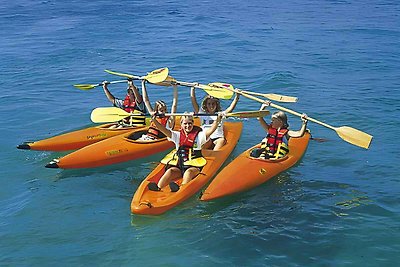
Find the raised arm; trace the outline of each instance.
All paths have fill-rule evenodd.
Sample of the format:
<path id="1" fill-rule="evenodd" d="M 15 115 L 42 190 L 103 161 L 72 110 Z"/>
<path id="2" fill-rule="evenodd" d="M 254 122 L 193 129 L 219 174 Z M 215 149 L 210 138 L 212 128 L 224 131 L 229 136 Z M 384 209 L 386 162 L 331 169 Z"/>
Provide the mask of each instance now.
<path id="1" fill-rule="evenodd" d="M 157 117 L 154 115 L 152 115 L 151 119 L 152 121 L 161 132 L 169 138 L 173 137 L 172 136 L 172 134 L 171 130 L 167 129 L 165 126 L 160 123 L 155 119 Z"/>
<path id="2" fill-rule="evenodd" d="M 207 128 L 205 132 L 206 140 L 209 139 L 209 138 L 213 132 L 217 129 L 219 124 L 220 124 L 223 115 L 220 113 L 218 113 L 218 117 L 217 118 L 213 123 L 210 128 Z"/>
<path id="3" fill-rule="evenodd" d="M 133 90 L 133 92 L 135 96 L 136 102 L 137 104 L 141 104 L 143 101 L 143 99 L 140 93 L 139 92 L 138 88 L 134 85 L 132 80 L 128 80 L 128 86 L 129 86 L 128 88 Z"/>
<path id="4" fill-rule="evenodd" d="M 110 82 L 106 81 L 103 81 L 103 89 L 106 96 L 110 102 L 114 105 L 115 103 L 115 98 L 108 89 L 108 83 Z"/>
<path id="5" fill-rule="evenodd" d="M 259 122 L 266 132 L 268 132 L 268 130 L 270 127 L 271 126 L 267 123 L 266 122 L 263 117 L 258 117 Z M 270 103 L 268 101 L 268 104 L 262 104 L 260 108 L 260 110 L 264 110 L 265 108 L 265 107 L 269 106 Z"/>
<path id="6" fill-rule="evenodd" d="M 147 110 L 148 110 L 149 114 L 153 114 L 154 112 L 153 108 L 151 106 L 147 92 L 146 85 L 145 86 L 146 80 L 142 80 L 142 92 L 143 100 Z"/>
<path id="7" fill-rule="evenodd" d="M 301 118 L 302 120 L 302 125 L 300 129 L 301 130 L 295 131 L 289 130 L 288 134 L 289 136 L 294 138 L 301 137 L 305 134 L 307 126 L 308 118 L 309 117 L 305 114 L 302 114 Z"/>
<path id="8" fill-rule="evenodd" d="M 173 95 L 173 99 L 171 109 L 171 113 L 176 113 L 177 109 L 178 99 L 178 92 L 177 85 L 173 85 L 173 91 L 174 89 Z M 175 125 L 175 116 L 171 116 L 168 122 L 170 129 L 173 129 Z"/>
<path id="9" fill-rule="evenodd" d="M 233 111 L 235 107 L 238 102 L 239 98 L 240 95 L 236 92 L 235 95 L 235 97 L 229 107 L 224 111 L 226 115 L 226 113 L 229 113 Z"/>
<path id="10" fill-rule="evenodd" d="M 196 99 L 195 91 L 195 87 L 191 87 L 191 100 L 193 108 L 195 113 L 199 113 L 199 106 Z"/>

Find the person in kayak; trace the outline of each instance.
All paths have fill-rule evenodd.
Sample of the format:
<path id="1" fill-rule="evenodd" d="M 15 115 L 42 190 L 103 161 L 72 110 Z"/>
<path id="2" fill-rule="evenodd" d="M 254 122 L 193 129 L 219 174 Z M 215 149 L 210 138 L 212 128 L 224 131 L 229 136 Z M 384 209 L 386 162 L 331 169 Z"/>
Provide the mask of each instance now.
<path id="1" fill-rule="evenodd" d="M 167 111 L 167 107 L 164 101 L 160 100 L 157 100 L 153 109 L 150 102 L 147 92 L 146 85 L 146 80 L 142 80 L 142 93 L 144 102 L 148 112 L 152 116 L 156 115 L 156 120 L 161 124 L 169 129 L 173 129 L 175 124 L 175 116 L 170 116 L 166 117 L 165 115 Z M 138 140 L 147 141 L 159 139 L 165 137 L 165 136 L 156 126 L 152 121 L 147 132 L 147 133 L 142 135 Z M 177 102 L 178 96 L 177 85 L 173 85 L 174 92 L 173 95 L 173 100 L 171 109 L 171 113 L 176 113 L 177 107 Z"/>
<path id="2" fill-rule="evenodd" d="M 301 118 L 303 123 L 299 131 L 295 131 L 289 130 L 289 125 L 287 119 L 287 115 L 282 111 L 277 111 L 272 114 L 271 118 L 271 122 L 269 125 L 261 116 L 258 119 L 261 125 L 267 133 L 266 137 L 261 141 L 261 147 L 253 150 L 250 155 L 253 157 L 267 159 L 278 159 L 284 157 L 289 151 L 288 142 L 289 138 L 296 138 L 301 137 L 305 134 L 306 130 L 307 122 L 307 114 L 302 114 Z M 268 100 L 266 104 L 262 104 L 260 110 L 263 110 L 272 103 Z"/>
<path id="3" fill-rule="evenodd" d="M 222 112 L 225 114 L 232 112 L 236 105 L 239 99 L 239 94 L 235 93 L 235 97 L 229 107 L 221 112 L 221 105 L 219 99 L 212 96 L 208 95 L 204 98 L 201 104 L 201 108 L 200 109 L 196 99 L 195 91 L 195 87 L 191 87 L 191 100 L 193 108 L 195 113 L 202 113 L 209 114 L 209 116 L 201 116 L 201 126 L 204 130 L 211 127 L 213 123 L 217 118 L 217 113 Z M 226 142 L 224 135 L 223 124 L 222 120 L 217 129 L 210 137 L 207 141 L 203 148 L 217 150 L 221 148 Z"/>
<path id="4" fill-rule="evenodd" d="M 201 156 L 201 149 L 209 137 L 217 128 L 222 118 L 222 114 L 218 114 L 218 115 L 212 126 L 204 130 L 200 127 L 194 125 L 194 119 L 192 115 L 186 115 L 182 116 L 180 121 L 181 125 L 180 131 L 174 131 L 167 128 L 156 120 L 154 115 L 152 116 L 152 120 L 160 131 L 164 133 L 167 136 L 168 140 L 174 142 L 177 151 L 173 158 L 166 163 L 166 170 L 158 182 L 159 183 L 152 182 L 148 184 L 148 189 L 152 191 L 160 191 L 165 185 L 169 184 L 171 191 L 175 192 L 179 190 L 179 186 L 175 182 L 171 182 L 171 180 L 182 177 L 182 185 L 185 185 L 200 173 L 202 167 L 206 164 L 206 160 Z"/>
<path id="5" fill-rule="evenodd" d="M 132 113 L 137 113 L 137 116 L 133 116 L 128 119 L 124 119 L 119 122 L 120 126 L 130 126 L 134 125 L 137 126 L 141 126 L 145 125 L 145 115 L 144 117 L 145 109 L 143 99 L 138 89 L 134 84 L 132 80 L 128 79 L 128 84 L 127 93 L 124 100 L 117 98 L 109 91 L 108 87 L 109 81 L 103 81 L 103 89 L 105 94 L 107 98 L 114 106 L 122 109 L 127 112 Z"/>

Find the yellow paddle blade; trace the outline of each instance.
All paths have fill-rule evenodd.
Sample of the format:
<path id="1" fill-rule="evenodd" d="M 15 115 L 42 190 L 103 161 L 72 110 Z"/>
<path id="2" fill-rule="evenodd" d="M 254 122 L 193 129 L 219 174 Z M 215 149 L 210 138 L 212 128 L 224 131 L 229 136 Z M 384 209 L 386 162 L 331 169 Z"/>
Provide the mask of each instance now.
<path id="1" fill-rule="evenodd" d="M 274 101 L 292 103 L 297 102 L 297 97 L 287 96 L 278 94 L 270 93 L 265 94 L 256 92 L 242 90 L 243 92 L 248 94 L 251 95 L 261 96 Z"/>
<path id="2" fill-rule="evenodd" d="M 113 122 L 118 121 L 127 117 L 131 115 L 131 114 L 119 108 L 113 107 L 99 107 L 101 108 L 96 108 L 92 111 L 91 116 L 91 120 L 95 123 Z"/>
<path id="3" fill-rule="evenodd" d="M 158 83 L 162 82 L 168 77 L 169 69 L 167 68 L 159 68 L 161 69 L 157 69 L 149 73 L 145 76 L 139 76 L 123 73 L 113 71 L 109 70 L 105 70 L 106 72 L 110 74 L 128 78 L 129 79 L 144 80 L 142 79 L 146 80 L 151 83 Z"/>
<path id="4" fill-rule="evenodd" d="M 227 113 L 226 116 L 229 117 L 246 118 L 251 118 L 264 117 L 271 113 L 268 111 L 270 110 L 261 110 L 257 111 L 247 111 L 239 112 Z"/>
<path id="5" fill-rule="evenodd" d="M 373 136 L 359 130 L 346 126 L 341 126 L 343 127 L 336 128 L 336 131 L 339 136 L 344 140 L 352 144 L 363 148 L 368 149 L 371 143 Z"/>
<path id="6" fill-rule="evenodd" d="M 158 83 L 165 81 L 167 78 L 169 73 L 169 69 L 167 68 L 160 68 L 149 73 L 145 76 L 142 78 L 144 79 L 151 83 L 155 84 Z"/>
<path id="7" fill-rule="evenodd" d="M 163 81 L 158 83 L 154 83 L 157 85 L 164 86 L 171 86 L 177 83 L 177 82 L 173 77 L 169 76 L 167 76 L 167 78 Z"/>
<path id="8" fill-rule="evenodd" d="M 74 84 L 76 85 L 72 85 L 75 87 L 82 90 L 90 90 L 96 87 L 98 85 L 88 84 Z"/>
<path id="9" fill-rule="evenodd" d="M 200 84 L 195 87 L 202 89 L 208 94 L 214 97 L 221 99 L 231 99 L 233 95 L 233 89 L 234 89 L 232 85 L 224 83 L 211 83 L 207 85 L 204 85 Z M 227 89 L 230 88 L 231 90 Z"/>

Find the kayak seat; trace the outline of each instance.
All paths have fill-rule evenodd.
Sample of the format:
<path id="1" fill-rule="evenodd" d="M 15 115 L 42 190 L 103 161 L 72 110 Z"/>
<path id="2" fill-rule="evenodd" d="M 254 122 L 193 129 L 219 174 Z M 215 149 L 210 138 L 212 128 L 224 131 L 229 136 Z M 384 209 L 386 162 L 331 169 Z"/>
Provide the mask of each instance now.
<path id="1" fill-rule="evenodd" d="M 139 139 L 142 135 L 147 133 L 147 130 L 144 130 L 140 131 L 136 131 L 127 137 L 127 138 L 131 140 L 135 140 Z"/>

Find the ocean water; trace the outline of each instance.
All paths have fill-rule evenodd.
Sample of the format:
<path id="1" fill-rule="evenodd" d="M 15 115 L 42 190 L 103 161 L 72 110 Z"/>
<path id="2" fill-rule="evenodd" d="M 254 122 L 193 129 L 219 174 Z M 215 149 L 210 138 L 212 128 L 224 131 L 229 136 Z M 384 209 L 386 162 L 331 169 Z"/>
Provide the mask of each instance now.
<path id="1" fill-rule="evenodd" d="M 18 0 L 0 3 L 0 66 L 2 135 L 0 165 L 0 266 L 270 266 L 397 266 L 400 259 L 400 176 L 397 167 L 400 160 L 398 134 L 400 127 L 400 4 L 396 1 L 383 0 L 373 1 L 240 1 L 236 0 L 218 1 L 59 1 Z M 161 67 L 169 67 L 171 75 L 180 80 L 205 83 L 218 81 L 229 82 L 241 89 L 299 97 L 298 103 L 281 105 L 337 127 L 346 125 L 374 135 L 371 147 L 367 150 L 348 144 L 332 130 L 311 122 L 308 126 L 315 138 L 324 138 L 325 142 L 311 141 L 308 150 L 299 164 L 251 191 L 211 202 L 200 202 L 197 195 L 163 215 L 154 217 L 130 215 L 130 203 L 137 186 L 162 157 L 163 153 L 147 158 L 102 168 L 64 171 L 43 168 L 49 161 L 66 153 L 16 150 L 16 146 L 24 141 L 41 139 L 91 125 L 90 114 L 93 108 L 110 105 L 100 88 L 82 92 L 71 85 L 78 83 L 96 83 L 117 78 L 102 71 L 107 69 L 139 75 Z M 263 138 L 264 132 L 255 119 L 247 119 L 239 142 L 228 161 Z M 150 100 L 171 100 L 171 89 L 149 86 Z M 191 110 L 189 90 L 183 87 L 179 89 L 178 111 Z M 260 103 L 241 97 L 236 110 L 257 110 Z M 109 87 L 115 95 L 123 96 L 126 85 L 115 85 Z M 300 126 L 300 118 L 289 116 L 292 130 Z"/>

